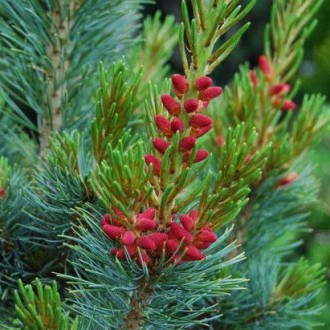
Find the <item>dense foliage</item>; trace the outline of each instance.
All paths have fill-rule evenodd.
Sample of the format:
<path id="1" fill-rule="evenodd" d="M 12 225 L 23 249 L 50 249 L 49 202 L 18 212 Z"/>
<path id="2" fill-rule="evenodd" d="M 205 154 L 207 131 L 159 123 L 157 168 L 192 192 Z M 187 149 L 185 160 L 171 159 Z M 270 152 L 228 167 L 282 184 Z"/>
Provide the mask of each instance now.
<path id="1" fill-rule="evenodd" d="M 270 22 L 265 29 L 264 48 L 257 66 L 242 65 L 227 87 L 215 86 L 211 74 L 217 67 L 226 65 L 226 60 L 251 24 L 243 20 L 257 2 L 233 0 L 181 1 L 182 23 L 178 24 L 170 16 L 161 21 L 161 14 L 146 18 L 139 27 L 141 7 L 148 1 L 131 0 L 123 1 L 6 0 L 0 3 L 0 68 L 1 72 L 0 153 L 0 325 L 5 329 L 190 329 L 310 329 L 319 325 L 315 317 L 323 308 L 314 301 L 324 283 L 324 270 L 320 264 L 310 264 L 305 258 L 297 259 L 293 251 L 302 244 L 297 237 L 308 230 L 307 216 L 318 198 L 319 184 L 308 165 L 300 165 L 305 152 L 322 134 L 328 123 L 324 96 L 306 94 L 300 103 L 296 98 L 300 83 L 295 79 L 303 57 L 304 43 L 315 27 L 314 16 L 322 2 L 318 0 L 274 0 Z M 169 78 L 169 70 L 166 64 L 177 44 L 182 62 L 182 70 Z M 27 109 L 33 113 L 35 120 L 27 115 Z"/>

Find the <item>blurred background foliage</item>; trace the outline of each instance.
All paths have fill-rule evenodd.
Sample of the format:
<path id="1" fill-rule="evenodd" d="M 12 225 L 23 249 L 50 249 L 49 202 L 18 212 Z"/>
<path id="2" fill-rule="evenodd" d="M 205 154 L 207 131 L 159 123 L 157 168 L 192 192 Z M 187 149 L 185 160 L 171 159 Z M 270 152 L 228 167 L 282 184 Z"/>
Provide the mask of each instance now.
<path id="1" fill-rule="evenodd" d="M 321 182 L 320 202 L 316 205 L 310 216 L 309 225 L 313 230 L 303 238 L 304 242 L 297 254 L 305 255 L 312 263 L 321 262 L 328 270 L 326 275 L 328 284 L 318 297 L 318 302 L 327 305 L 318 321 L 325 323 L 322 329 L 330 329 L 330 203 L 330 127 L 318 145 L 308 152 L 303 159 L 304 162 L 312 165 L 316 176 Z M 329 102 L 330 99 L 330 11 L 329 0 L 325 0 L 317 15 L 318 25 L 306 43 L 305 52 L 305 58 L 297 78 L 301 79 L 300 99 L 303 94 L 320 93 L 326 95 Z M 258 57 L 263 51 L 263 38 L 264 28 L 269 19 L 272 0 L 259 0 L 245 20 L 253 23 L 232 54 L 225 62 L 213 75 L 218 85 L 222 86 L 228 83 L 238 69 L 239 65 L 247 61 L 253 66 L 257 64 Z M 146 14 L 152 14 L 158 9 L 162 11 L 163 15 L 174 14 L 178 22 L 180 18 L 179 1 L 158 0 L 156 6 L 150 6 L 146 8 Z M 171 60 L 172 72 L 182 72 L 179 53 L 177 51 Z M 328 111 L 326 115 L 330 114 L 330 101 Z"/>

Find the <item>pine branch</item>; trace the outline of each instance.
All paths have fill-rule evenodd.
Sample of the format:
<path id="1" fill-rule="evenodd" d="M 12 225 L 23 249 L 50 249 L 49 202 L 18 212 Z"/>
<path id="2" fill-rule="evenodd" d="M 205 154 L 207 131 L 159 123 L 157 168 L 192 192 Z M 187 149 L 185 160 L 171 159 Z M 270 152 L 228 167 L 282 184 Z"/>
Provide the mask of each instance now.
<path id="1" fill-rule="evenodd" d="M 3 73 L 3 79 L 1 85 L 8 94 L 6 100 L 12 111 L 11 116 L 15 120 L 40 134 L 40 154 L 44 157 L 44 149 L 49 146 L 49 137 L 58 130 L 70 130 L 83 127 L 91 119 L 90 101 L 96 86 L 95 67 L 101 59 L 106 63 L 110 63 L 114 57 L 125 50 L 127 44 L 131 43 L 131 33 L 135 28 L 140 15 L 136 15 L 142 1 L 114 1 L 109 10 L 108 1 L 103 0 L 79 2 L 52 1 L 45 4 L 45 8 L 36 0 L 24 0 L 19 4 L 14 1 L 1 3 L 0 8 L 1 21 L 0 32 L 2 36 L 0 69 Z M 29 120 L 17 103 L 17 101 L 33 109 L 38 114 L 38 121 L 37 126 Z M 90 40 L 94 41 L 94 46 L 90 47 Z"/>
<path id="2" fill-rule="evenodd" d="M 249 208 L 248 217 L 243 220 L 241 224 L 245 231 L 242 242 L 245 252 L 249 255 L 254 256 L 259 253 L 264 253 L 268 251 L 273 254 L 278 254 L 289 253 L 298 243 L 292 242 L 292 236 L 294 237 L 299 233 L 307 231 L 306 219 L 311 208 L 316 202 L 319 189 L 319 185 L 310 173 L 311 170 L 307 168 L 299 174 L 299 178 L 294 181 L 281 186 L 281 181 L 285 176 L 276 177 L 268 179 L 257 191 L 253 197 L 253 202 Z"/>
<path id="3" fill-rule="evenodd" d="M 225 296 L 230 292 L 240 289 L 244 279 L 229 277 L 225 269 L 233 264 L 242 260 L 242 254 L 231 260 L 225 260 L 226 256 L 235 248 L 234 242 L 228 245 L 224 242 L 231 231 L 227 231 L 206 252 L 208 256 L 205 260 L 197 263 L 186 263 L 179 266 L 168 266 L 165 260 L 152 270 L 144 266 L 140 268 L 132 259 L 124 263 L 115 258 L 108 256 L 105 252 L 114 246 L 111 241 L 105 238 L 98 224 L 97 218 L 100 216 L 96 210 L 91 213 L 82 210 L 78 211 L 82 219 L 81 225 L 77 228 L 74 240 L 77 244 L 70 244 L 70 248 L 74 251 L 75 258 L 72 262 L 78 276 L 60 275 L 75 286 L 68 301 L 73 301 L 72 309 L 82 316 L 82 325 L 89 325 L 96 329 L 109 328 L 119 328 L 125 325 L 137 330 L 141 324 L 145 327 L 160 327 L 165 324 L 169 327 L 190 327 L 194 325 L 204 325 L 209 321 L 201 316 L 214 307 L 200 310 L 197 306 L 201 297 Z M 98 305 L 97 309 L 92 307 Z"/>
<path id="4" fill-rule="evenodd" d="M 57 285 L 55 281 L 53 281 L 52 286 L 47 285 L 43 286 L 38 278 L 35 282 L 36 289 L 35 293 L 31 285 L 24 286 L 20 279 L 18 283 L 19 291 L 15 291 L 16 307 L 15 305 L 16 314 L 20 322 L 19 326 L 23 329 L 54 330 L 58 329 L 69 330 L 79 330 L 79 319 L 77 318 L 72 322 L 70 322 L 69 314 L 64 312 L 62 309 L 60 297 L 57 289 Z"/>
<path id="5" fill-rule="evenodd" d="M 295 110 L 297 106 L 292 100 L 296 94 L 299 86 L 297 85 L 292 88 L 286 81 L 297 71 L 301 62 L 301 56 L 305 40 L 315 26 L 314 15 L 322 1 L 306 1 L 288 2 L 279 0 L 274 2 L 272 13 L 272 20 L 265 33 L 265 56 L 260 56 L 258 69 L 249 71 L 247 66 L 242 67 L 239 73 L 235 75 L 233 84 L 231 88 L 227 87 L 222 105 L 223 115 L 216 121 L 223 120 L 224 124 L 216 123 L 217 135 L 224 135 L 227 126 L 234 127 L 243 121 L 251 128 L 255 127 L 258 134 L 252 153 L 259 151 L 272 142 L 273 147 L 269 153 L 268 160 L 263 169 L 263 178 L 274 172 L 287 169 L 295 158 L 299 156 L 303 151 L 317 139 L 319 133 L 328 124 L 321 114 L 324 107 L 324 99 L 319 95 L 306 96 L 299 110 Z M 302 16 L 296 16 L 295 12 L 300 12 Z M 294 116 L 294 111 L 299 113 Z"/>
<path id="6" fill-rule="evenodd" d="M 183 61 L 184 71 L 189 78 L 189 74 L 195 78 L 201 76 L 210 74 L 231 52 L 235 47 L 243 34 L 249 26 L 249 22 L 245 24 L 235 32 L 231 38 L 225 42 L 222 46 L 218 46 L 219 39 L 230 29 L 239 23 L 254 6 L 255 1 L 249 1 L 248 5 L 242 10 L 237 0 L 224 2 L 218 0 L 214 1 L 209 1 L 208 4 L 203 1 L 191 0 L 191 4 L 193 11 L 193 19 L 189 20 L 188 7 L 185 0 L 182 0 L 182 10 L 183 22 L 181 25 L 180 38 L 179 42 L 181 55 Z M 185 43 L 184 34 L 186 35 L 187 43 L 190 55 L 190 59 L 188 59 L 185 48 Z"/>
<path id="7" fill-rule="evenodd" d="M 160 87 L 169 72 L 169 67 L 167 63 L 173 53 L 174 48 L 178 42 L 178 25 L 174 23 L 174 16 L 167 16 L 162 23 L 161 20 L 161 14 L 159 11 L 152 17 L 147 17 L 143 23 L 143 30 L 141 34 L 142 41 L 132 49 L 129 59 L 130 66 L 137 71 L 143 66 L 143 73 L 142 78 L 139 84 L 139 90 L 135 98 L 135 112 L 143 104 L 148 96 L 148 86 L 150 82 Z"/>
<path id="8" fill-rule="evenodd" d="M 281 265 L 277 259 L 268 255 L 261 255 L 258 260 L 251 260 L 248 262 L 240 264 L 240 270 L 246 277 L 253 279 L 248 284 L 248 289 L 244 294 L 239 292 L 234 292 L 232 297 L 219 303 L 223 306 L 223 318 L 217 320 L 213 323 L 213 327 L 228 330 L 235 326 L 241 329 L 262 329 L 283 328 L 283 326 L 288 329 L 313 329 L 321 324 L 312 320 L 311 316 L 318 314 L 324 307 L 312 305 L 313 300 L 319 292 L 319 288 L 324 285 L 323 278 L 324 270 L 321 269 L 320 265 L 314 265 L 310 266 L 306 261 L 302 260 L 295 264 L 291 264 L 288 266 Z"/>
<path id="9" fill-rule="evenodd" d="M 215 147 L 214 167 L 216 173 L 211 189 L 209 184 L 207 189 L 205 189 L 199 203 L 199 213 L 201 218 L 206 222 L 211 221 L 215 228 L 219 228 L 233 220 L 248 201 L 247 197 L 250 192 L 249 185 L 261 177 L 261 169 L 266 160 L 270 145 L 262 151 L 252 154 L 253 146 L 258 137 L 255 130 L 249 131 L 249 140 L 245 142 L 246 129 L 245 124 L 240 124 L 234 129 L 228 129 L 228 134 L 225 140 L 221 140 L 221 147 L 217 142 L 211 141 Z"/>
<path id="10" fill-rule="evenodd" d="M 126 66 L 124 61 L 112 64 L 110 72 L 105 70 L 101 64 L 100 69 L 100 86 L 97 97 L 97 106 L 95 116 L 91 125 L 91 134 L 94 156 L 97 163 L 101 163 L 105 159 L 107 153 L 106 151 L 108 144 L 116 145 L 128 123 L 132 112 L 142 75 L 142 70 L 137 71 L 132 73 Z"/>

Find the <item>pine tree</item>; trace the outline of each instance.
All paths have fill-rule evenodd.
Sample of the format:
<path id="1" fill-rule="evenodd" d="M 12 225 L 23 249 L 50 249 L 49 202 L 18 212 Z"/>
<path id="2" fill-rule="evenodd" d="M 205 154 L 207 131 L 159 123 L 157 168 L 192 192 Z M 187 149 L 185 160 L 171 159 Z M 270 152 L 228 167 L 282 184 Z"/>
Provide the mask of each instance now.
<path id="1" fill-rule="evenodd" d="M 255 69 L 243 64 L 231 84 L 224 89 L 214 84 L 211 74 L 231 53 L 251 23 L 241 23 L 257 1 L 221 0 L 182 0 L 182 23 L 177 24 L 171 16 L 161 20 L 161 13 L 141 20 L 141 8 L 149 1 L 129 0 L 120 1 L 6 0 L 0 2 L 0 68 L 1 72 L 0 153 L 0 324 L 3 329 L 262 329 L 311 329 L 319 325 L 311 318 L 323 308 L 312 301 L 323 285 L 324 269 L 296 256 L 300 233 L 308 230 L 307 217 L 311 206 L 317 201 L 318 185 L 309 168 L 302 168 L 299 160 L 327 126 L 325 99 L 320 95 L 306 95 L 301 102 L 294 101 L 300 86 L 295 77 L 303 57 L 304 42 L 315 26 L 314 16 L 322 0 L 274 0 L 270 22 L 265 31 L 264 50 Z M 183 71 L 170 76 L 167 62 L 177 44 L 180 51 Z"/>

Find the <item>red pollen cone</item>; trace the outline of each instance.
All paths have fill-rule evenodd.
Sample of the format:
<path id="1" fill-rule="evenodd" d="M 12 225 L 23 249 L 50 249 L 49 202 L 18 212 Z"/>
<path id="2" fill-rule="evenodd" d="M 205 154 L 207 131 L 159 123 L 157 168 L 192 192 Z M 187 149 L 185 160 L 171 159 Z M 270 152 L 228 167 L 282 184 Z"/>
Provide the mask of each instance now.
<path id="1" fill-rule="evenodd" d="M 182 227 L 182 226 L 175 222 L 174 222 L 170 224 L 171 231 L 170 231 L 174 236 L 176 238 L 179 240 L 183 239 L 186 244 L 190 244 L 192 242 L 193 238 L 192 234 L 190 233 Z"/>
<path id="2" fill-rule="evenodd" d="M 220 136 L 217 136 L 217 142 L 219 146 L 220 147 L 221 147 L 225 144 L 225 140 L 222 136 L 218 135 Z"/>
<path id="3" fill-rule="evenodd" d="M 196 137 L 196 138 L 200 137 L 204 135 L 209 131 L 211 130 L 212 126 L 213 125 L 211 125 L 207 126 L 198 128 L 195 128 L 193 127 L 190 133 L 190 135 Z"/>
<path id="4" fill-rule="evenodd" d="M 107 224 L 103 226 L 103 230 L 109 238 L 114 239 L 118 238 L 125 230 L 124 227 L 119 227 L 111 225 L 107 225 Z"/>
<path id="5" fill-rule="evenodd" d="M 180 244 L 180 242 L 178 240 L 174 239 L 168 239 L 166 242 L 166 252 L 170 254 L 173 254 L 178 248 Z"/>
<path id="6" fill-rule="evenodd" d="M 171 115 L 176 116 L 180 113 L 180 103 L 176 102 L 173 97 L 167 94 L 163 94 L 161 97 L 161 102 L 162 100 L 163 105 L 168 111 Z"/>
<path id="7" fill-rule="evenodd" d="M 179 150 L 183 152 L 185 152 L 189 151 L 194 147 L 196 142 L 196 138 L 191 136 L 187 136 L 189 137 L 182 138 L 179 143 Z"/>
<path id="8" fill-rule="evenodd" d="M 168 236 L 166 233 L 160 233 L 154 232 L 156 233 L 149 234 L 148 237 L 149 237 L 153 240 L 156 245 L 157 249 L 160 250 L 164 247 L 164 242 L 167 240 Z"/>
<path id="9" fill-rule="evenodd" d="M 156 228 L 156 224 L 157 225 L 155 221 L 151 219 L 143 218 L 139 218 L 137 221 L 136 225 L 136 229 L 137 229 L 143 232 L 151 230 Z"/>
<path id="10" fill-rule="evenodd" d="M 207 150 L 203 149 L 201 149 L 197 151 L 194 161 L 194 163 L 198 163 L 198 162 L 202 161 L 207 158 L 209 154 Z"/>
<path id="11" fill-rule="evenodd" d="M 199 249 L 205 249 L 207 248 L 212 244 L 208 242 L 203 242 L 199 240 L 195 241 L 194 240 L 194 245 Z"/>
<path id="12" fill-rule="evenodd" d="M 197 219 L 198 215 L 198 211 L 196 210 L 191 210 L 189 214 L 189 215 L 195 222 Z"/>
<path id="13" fill-rule="evenodd" d="M 171 129 L 171 125 L 169 120 L 167 120 L 164 116 L 160 115 L 158 115 L 155 117 L 155 121 L 156 125 L 161 132 L 166 136 L 170 136 L 169 137 L 173 135 L 173 133 Z"/>
<path id="14" fill-rule="evenodd" d="M 205 115 L 201 114 L 195 114 L 192 118 L 190 122 L 190 125 L 193 127 L 198 128 L 212 125 L 212 119 L 209 117 Z"/>
<path id="15" fill-rule="evenodd" d="M 137 215 L 137 219 L 138 218 L 142 217 L 140 218 L 154 219 L 156 211 L 156 209 L 152 208 L 150 208 L 143 211 L 143 212 Z"/>
<path id="16" fill-rule="evenodd" d="M 137 252 L 137 248 L 136 245 L 127 245 L 125 246 L 127 251 L 127 252 L 131 258 L 135 256 Z"/>
<path id="17" fill-rule="evenodd" d="M 148 236 L 150 235 L 146 235 L 146 236 L 139 237 L 137 240 L 137 245 L 142 248 L 145 249 L 152 250 L 156 249 L 156 244 L 151 237 Z"/>
<path id="18" fill-rule="evenodd" d="M 102 227 L 107 224 L 109 224 L 110 226 L 111 222 L 111 215 L 107 213 L 108 214 L 105 214 L 102 218 L 100 222 Z"/>
<path id="19" fill-rule="evenodd" d="M 253 86 L 256 87 L 258 84 L 259 83 L 257 75 L 255 70 L 251 70 L 249 73 L 249 77 L 251 81 Z"/>
<path id="20" fill-rule="evenodd" d="M 195 221 L 189 216 L 184 214 L 180 216 L 180 221 L 182 225 L 186 230 L 191 231 L 193 228 L 194 230 Z"/>
<path id="21" fill-rule="evenodd" d="M 296 180 L 298 178 L 298 174 L 295 172 L 289 174 L 288 175 L 281 179 L 278 183 L 278 187 L 281 187 L 289 184 Z"/>
<path id="22" fill-rule="evenodd" d="M 266 57 L 266 56 L 263 55 L 259 57 L 258 63 L 260 68 L 267 79 L 271 79 L 273 74 L 273 70 L 271 65 L 269 61 Z"/>
<path id="23" fill-rule="evenodd" d="M 202 101 L 209 101 L 221 95 L 222 93 L 222 88 L 220 87 L 210 87 L 206 89 L 206 90 L 199 93 L 199 99 Z"/>
<path id="24" fill-rule="evenodd" d="M 127 245 L 132 245 L 134 242 L 136 237 L 135 236 L 134 232 L 130 231 L 127 231 L 122 234 L 121 239 L 122 244 Z"/>
<path id="25" fill-rule="evenodd" d="M 290 92 L 291 88 L 292 87 L 288 84 L 281 83 L 274 85 L 271 89 L 271 95 L 282 96 L 287 93 Z"/>
<path id="26" fill-rule="evenodd" d="M 164 154 L 166 150 L 169 146 L 170 144 L 167 140 L 160 138 L 154 138 L 153 140 L 153 144 L 156 150 L 160 152 L 162 154 Z"/>
<path id="27" fill-rule="evenodd" d="M 198 233 L 198 235 L 197 239 L 203 242 L 210 243 L 212 243 L 216 241 L 217 240 L 217 236 L 211 231 L 210 230 L 205 228 L 206 229 L 202 229 L 200 233 Z"/>
<path id="28" fill-rule="evenodd" d="M 198 100 L 191 98 L 193 99 L 189 99 L 184 102 L 184 108 L 187 113 L 191 113 L 197 111 L 199 107 L 199 103 Z"/>
<path id="29" fill-rule="evenodd" d="M 6 194 L 6 189 L 4 188 L 0 188 L 0 199 L 4 199 Z"/>
<path id="30" fill-rule="evenodd" d="M 186 256 L 190 257 L 193 260 L 200 260 L 205 259 L 205 255 L 195 246 L 193 245 L 189 245 L 186 251 Z"/>
<path id="31" fill-rule="evenodd" d="M 172 79 L 172 83 L 177 96 L 179 96 L 179 97 L 188 92 L 189 88 L 189 85 L 187 79 L 183 76 L 178 74 L 174 74 L 171 78 Z"/>
<path id="32" fill-rule="evenodd" d="M 148 264 L 150 262 L 150 258 L 147 253 L 141 253 L 141 258 L 140 257 L 137 259 L 137 262 L 140 266 L 141 262 L 141 260 L 142 257 L 142 261 L 144 264 Z"/>
<path id="33" fill-rule="evenodd" d="M 203 91 L 210 87 L 212 84 L 212 79 L 210 77 L 204 76 L 196 79 L 195 83 L 195 87 L 197 91 Z"/>
<path id="34" fill-rule="evenodd" d="M 296 108 L 296 103 L 291 100 L 286 100 L 283 105 L 282 110 L 286 111 L 293 110 Z"/>
<path id="35" fill-rule="evenodd" d="M 125 253 L 123 248 L 118 248 L 120 249 L 114 248 L 111 250 L 111 254 L 115 255 L 118 259 L 123 260 L 127 259 L 126 258 Z"/>
<path id="36" fill-rule="evenodd" d="M 144 156 L 146 164 L 149 165 L 151 164 L 153 167 L 155 173 L 159 173 L 161 168 L 161 161 L 154 156 L 155 155 L 148 154 Z"/>
<path id="37" fill-rule="evenodd" d="M 177 117 L 172 120 L 170 126 L 171 124 L 171 129 L 173 133 L 176 133 L 178 130 L 181 134 L 184 130 L 184 124 L 182 120 L 179 118 Z"/>

